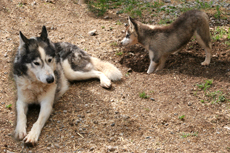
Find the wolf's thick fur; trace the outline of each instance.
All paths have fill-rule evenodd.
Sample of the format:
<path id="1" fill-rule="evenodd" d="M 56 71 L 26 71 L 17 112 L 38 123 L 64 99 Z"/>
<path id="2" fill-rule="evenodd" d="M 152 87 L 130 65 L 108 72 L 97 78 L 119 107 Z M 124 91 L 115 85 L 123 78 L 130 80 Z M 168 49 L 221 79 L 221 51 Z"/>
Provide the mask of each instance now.
<path id="1" fill-rule="evenodd" d="M 129 17 L 128 20 L 130 25 L 126 25 L 126 36 L 121 42 L 122 45 L 132 45 L 138 43 L 145 47 L 149 51 L 150 63 L 147 73 L 149 74 L 155 71 L 155 70 L 159 70 L 163 68 L 169 54 L 178 51 L 184 47 L 189 41 L 191 37 L 195 35 L 198 42 L 201 46 L 205 49 L 206 55 L 205 61 L 200 64 L 205 65 L 209 65 L 211 58 L 211 42 L 209 28 L 209 21 L 208 16 L 204 12 L 197 10 L 192 10 L 183 14 L 174 22 L 170 25 L 166 26 L 155 26 L 144 24 L 133 19 Z"/>
<path id="2" fill-rule="evenodd" d="M 27 39 L 20 31 L 20 43 L 17 54 L 15 58 L 13 69 L 14 76 L 17 87 L 17 94 L 18 98 L 16 103 L 17 117 L 17 122 L 15 130 L 15 137 L 19 139 L 24 139 L 25 142 L 33 144 L 37 142 L 42 129 L 51 113 L 54 101 L 61 97 L 65 93 L 68 88 L 68 80 L 84 80 L 92 78 L 96 78 L 100 79 L 101 86 L 107 88 L 111 87 L 111 80 L 115 81 L 121 79 L 122 75 L 120 71 L 112 64 L 90 56 L 85 52 L 76 46 L 69 43 L 53 43 L 49 40 L 47 31 L 45 26 L 43 26 L 41 36 L 39 37 Z M 27 135 L 26 128 L 28 105 L 33 103 L 40 104 L 41 107 L 38 119 L 33 125 L 31 130 Z"/>

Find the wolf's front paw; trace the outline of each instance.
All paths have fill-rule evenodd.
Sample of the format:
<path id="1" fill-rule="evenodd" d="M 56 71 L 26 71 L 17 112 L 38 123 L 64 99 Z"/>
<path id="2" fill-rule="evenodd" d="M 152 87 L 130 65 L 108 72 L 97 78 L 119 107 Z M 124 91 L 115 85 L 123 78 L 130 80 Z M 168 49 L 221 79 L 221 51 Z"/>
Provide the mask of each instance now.
<path id="1" fill-rule="evenodd" d="M 37 143 L 40 133 L 41 132 L 32 129 L 24 139 L 24 142 L 28 144 L 32 144 L 33 146 Z"/>
<path id="2" fill-rule="evenodd" d="M 26 127 L 22 127 L 21 125 L 21 127 L 17 125 L 15 130 L 14 133 L 15 138 L 21 140 L 26 136 Z"/>
<path id="3" fill-rule="evenodd" d="M 110 80 L 105 76 L 100 78 L 100 83 L 102 87 L 106 88 L 110 88 L 111 86 L 111 80 Z"/>

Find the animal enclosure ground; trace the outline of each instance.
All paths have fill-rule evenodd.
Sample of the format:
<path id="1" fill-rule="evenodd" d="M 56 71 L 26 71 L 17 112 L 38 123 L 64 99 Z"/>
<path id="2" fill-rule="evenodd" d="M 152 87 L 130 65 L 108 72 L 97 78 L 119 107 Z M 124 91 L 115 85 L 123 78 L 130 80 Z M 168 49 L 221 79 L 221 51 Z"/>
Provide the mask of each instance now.
<path id="1" fill-rule="evenodd" d="M 97 17 L 92 13 L 88 11 L 85 5 L 79 5 L 70 0 L 48 1 L 39 0 L 35 3 L 31 0 L 24 1 L 18 0 L 12 1 L 2 0 L 0 4 L 0 74 L 1 78 L 0 85 L 0 152 L 129 152 L 207 152 L 230 152 L 230 68 L 230 47 L 225 42 L 229 39 L 225 38 L 218 41 L 212 41 L 212 52 L 213 56 L 209 66 L 200 66 L 205 56 L 204 50 L 197 44 L 196 40 L 191 40 L 187 46 L 180 52 L 170 56 L 163 70 L 150 75 L 146 73 L 149 63 L 148 53 L 141 46 L 121 47 L 116 44 L 125 36 L 123 23 L 126 23 L 126 15 L 122 14 L 116 15 L 116 10 L 109 10 L 105 17 Z M 11 73 L 11 67 L 14 55 L 19 43 L 19 31 L 22 31 L 26 37 L 39 36 L 43 25 L 47 26 L 49 38 L 54 42 L 63 41 L 75 44 L 93 56 L 106 60 L 114 64 L 122 71 L 123 79 L 117 82 L 113 82 L 112 88 L 108 90 L 101 88 L 98 79 L 79 82 L 72 82 L 69 89 L 60 100 L 55 103 L 53 112 L 42 131 L 38 143 L 35 147 L 24 146 L 23 142 L 14 140 L 12 136 L 14 131 L 16 90 Z M 27 131 L 29 131 L 36 120 L 39 112 L 39 107 L 31 107 L 28 114 L 28 124 Z M 89 36 L 88 32 L 97 29 L 97 35 Z M 224 27 L 229 30 L 229 21 Z M 211 28 L 215 28 L 214 24 Z"/>

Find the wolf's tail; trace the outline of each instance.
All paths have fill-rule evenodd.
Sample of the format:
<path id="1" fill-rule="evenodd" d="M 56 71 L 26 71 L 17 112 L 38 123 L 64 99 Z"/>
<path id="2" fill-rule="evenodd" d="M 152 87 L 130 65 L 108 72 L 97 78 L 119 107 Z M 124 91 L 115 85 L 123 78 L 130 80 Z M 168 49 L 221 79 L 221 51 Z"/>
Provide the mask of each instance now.
<path id="1" fill-rule="evenodd" d="M 91 57 L 91 61 L 95 69 L 105 74 L 105 76 L 107 76 L 110 80 L 115 81 L 120 80 L 122 78 L 122 74 L 119 69 L 112 64 L 108 62 L 100 60 L 100 59 L 93 57 Z"/>

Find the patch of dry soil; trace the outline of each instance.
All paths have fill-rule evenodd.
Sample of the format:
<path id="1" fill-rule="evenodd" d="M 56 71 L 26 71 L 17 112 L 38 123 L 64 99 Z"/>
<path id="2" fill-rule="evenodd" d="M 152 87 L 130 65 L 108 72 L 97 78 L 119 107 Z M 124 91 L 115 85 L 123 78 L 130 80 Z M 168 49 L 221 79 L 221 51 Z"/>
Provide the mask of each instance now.
<path id="1" fill-rule="evenodd" d="M 88 11 L 84 5 L 80 6 L 69 0 L 54 1 L 50 3 L 38 0 L 34 4 L 32 0 L 25 0 L 23 5 L 18 4 L 21 0 L 8 1 L 4 0 L 0 2 L 0 67 L 1 71 L 0 92 L 0 152 L 150 152 L 230 152 L 230 108 L 229 104 L 230 70 L 229 64 L 230 60 L 229 46 L 223 44 L 224 40 L 217 42 L 213 42 L 213 57 L 210 66 L 201 66 L 200 64 L 204 59 L 204 52 L 195 41 L 191 41 L 182 52 L 170 56 L 163 70 L 150 75 L 146 74 L 149 61 L 147 52 L 137 45 L 125 48 L 113 47 L 113 44 L 124 37 L 124 26 L 115 24 L 118 20 L 125 22 L 125 16 L 117 16 L 112 14 L 116 12 L 110 11 L 110 19 L 98 18 Z M 113 87 L 109 90 L 101 88 L 98 80 L 93 80 L 71 83 L 70 88 L 54 106 L 54 110 L 42 131 L 37 145 L 32 148 L 24 145 L 21 141 L 17 141 L 12 138 L 12 132 L 14 131 L 16 91 L 11 74 L 11 64 L 13 60 L 13 56 L 19 44 L 19 30 L 28 37 L 38 36 L 43 25 L 47 26 L 50 39 L 55 42 L 62 41 L 73 43 L 84 49 L 91 55 L 108 61 L 116 65 L 123 73 L 123 81 L 113 82 Z M 222 91 L 226 100 L 218 104 L 211 104 L 212 98 L 208 97 L 208 92 Z M 31 107 L 28 114 L 28 132 L 36 120 L 39 112 L 39 107 Z M 213 83 L 206 93 L 197 87 L 197 84 L 204 83 L 208 79 L 213 79 Z M 88 32 L 94 29 L 98 30 L 96 36 L 89 36 Z M 143 99 L 138 95 L 144 91 L 150 98 Z M 5 107 L 12 104 L 11 110 Z M 115 55 L 122 50 L 122 55 Z M 183 119 L 177 118 L 184 115 Z"/>

